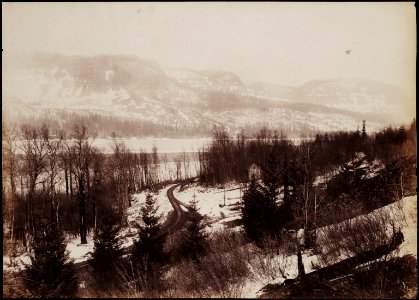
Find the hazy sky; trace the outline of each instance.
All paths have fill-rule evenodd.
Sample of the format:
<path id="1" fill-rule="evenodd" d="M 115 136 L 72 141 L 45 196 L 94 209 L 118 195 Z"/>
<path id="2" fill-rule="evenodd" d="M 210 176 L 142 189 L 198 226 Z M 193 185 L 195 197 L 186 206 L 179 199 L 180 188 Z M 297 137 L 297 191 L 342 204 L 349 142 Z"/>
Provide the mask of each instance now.
<path id="1" fill-rule="evenodd" d="M 133 54 L 143 58 L 155 60 L 163 66 L 197 69 L 226 70 L 235 72 L 246 81 L 267 81 L 289 85 L 299 85 L 309 80 L 316 79 L 351 77 L 367 78 L 397 84 L 407 88 L 415 87 L 416 27 L 414 3 L 256 3 L 213 3 L 2 3 L 2 48 L 7 52 L 40 50 L 68 54 Z"/>

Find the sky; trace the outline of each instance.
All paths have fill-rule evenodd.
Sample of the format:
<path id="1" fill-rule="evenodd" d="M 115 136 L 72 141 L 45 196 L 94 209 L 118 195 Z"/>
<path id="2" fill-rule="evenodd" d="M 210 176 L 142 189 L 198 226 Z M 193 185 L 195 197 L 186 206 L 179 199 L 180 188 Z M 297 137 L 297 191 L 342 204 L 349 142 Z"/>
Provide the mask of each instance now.
<path id="1" fill-rule="evenodd" d="M 408 90 L 415 89 L 416 31 L 416 19 L 414 2 L 356 3 L 220 2 L 143 3 L 123 2 L 102 3 L 2 3 L 2 47 L 7 53 L 41 51 L 54 52 L 72 55 L 127 54 L 157 61 L 162 67 L 232 71 L 237 74 L 246 82 L 264 81 L 286 85 L 297 86 L 314 79 L 349 78 L 366 78 L 398 85 Z"/>

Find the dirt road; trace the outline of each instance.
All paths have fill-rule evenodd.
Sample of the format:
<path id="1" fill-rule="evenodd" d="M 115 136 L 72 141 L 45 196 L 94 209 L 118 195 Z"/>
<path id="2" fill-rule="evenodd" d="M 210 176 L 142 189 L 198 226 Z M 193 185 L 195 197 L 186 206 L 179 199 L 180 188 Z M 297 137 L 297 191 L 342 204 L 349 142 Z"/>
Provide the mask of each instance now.
<path id="1" fill-rule="evenodd" d="M 156 237 L 160 237 L 164 235 L 168 235 L 172 234 L 178 230 L 182 228 L 187 219 L 187 212 L 183 211 L 178 200 L 174 197 L 173 192 L 178 186 L 185 184 L 184 182 L 175 184 L 167 190 L 167 197 L 174 209 L 173 213 L 170 213 L 168 218 L 166 222 L 164 223 Z M 93 284 L 93 268 L 90 266 L 89 261 L 83 261 L 85 262 L 76 263 L 75 266 L 79 280 L 79 288 L 78 295 L 81 297 L 86 296 L 90 296 L 94 290 L 92 290 Z M 132 244 L 131 246 L 124 248 L 124 254 L 129 254 L 133 246 Z"/>

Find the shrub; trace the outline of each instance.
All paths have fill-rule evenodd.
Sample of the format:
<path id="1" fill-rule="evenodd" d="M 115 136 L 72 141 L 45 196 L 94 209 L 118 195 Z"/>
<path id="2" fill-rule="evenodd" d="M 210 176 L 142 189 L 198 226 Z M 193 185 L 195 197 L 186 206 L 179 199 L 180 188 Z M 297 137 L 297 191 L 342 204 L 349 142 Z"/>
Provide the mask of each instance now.
<path id="1" fill-rule="evenodd" d="M 199 263 L 190 257 L 176 264 L 170 271 L 168 278 L 169 287 L 172 293 L 179 294 L 188 295 L 188 297 L 235 297 L 239 296 L 240 288 L 249 272 L 248 264 L 249 258 L 249 254 L 244 244 L 245 242 L 242 234 L 225 230 L 225 231 L 215 233 L 209 241 L 206 255 L 202 255 L 198 257 Z"/>
<path id="2" fill-rule="evenodd" d="M 394 299 L 409 296 L 417 297 L 417 273 L 416 266 L 417 262 L 416 258 L 411 255 L 404 255 L 406 256 L 393 258 L 388 261 L 382 261 L 376 262 L 370 265 L 364 270 L 356 273 L 354 277 L 356 285 L 356 295 L 366 298 L 392 298 Z"/>

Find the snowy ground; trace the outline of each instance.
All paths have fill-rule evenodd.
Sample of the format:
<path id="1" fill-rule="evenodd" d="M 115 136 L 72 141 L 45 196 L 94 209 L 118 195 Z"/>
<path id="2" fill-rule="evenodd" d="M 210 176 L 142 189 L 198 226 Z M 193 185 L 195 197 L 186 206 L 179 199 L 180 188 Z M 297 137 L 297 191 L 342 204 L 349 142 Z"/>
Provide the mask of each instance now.
<path id="1" fill-rule="evenodd" d="M 364 152 L 358 152 L 355 154 L 355 158 L 349 161 L 345 164 L 347 168 L 351 168 L 355 167 L 355 169 L 362 169 L 366 171 L 365 178 L 372 178 L 378 175 L 379 171 L 386 167 L 381 161 L 376 159 L 371 162 L 368 161 Z M 312 185 L 316 186 L 323 184 L 327 182 L 332 178 L 342 172 L 342 167 L 338 166 L 329 172 L 323 175 L 317 176 Z"/>
<path id="2" fill-rule="evenodd" d="M 200 213 L 206 216 L 207 227 L 208 233 L 230 227 L 227 222 L 241 218 L 239 206 L 241 192 L 238 184 L 230 184 L 224 188 L 206 188 L 199 186 L 195 183 L 181 191 L 179 187 L 174 190 L 174 196 L 186 205 L 192 200 L 194 195 L 197 202 L 197 206 Z M 393 233 L 393 224 L 396 229 L 400 228 L 404 235 L 404 241 L 399 248 L 393 254 L 399 256 L 411 254 L 417 258 L 417 195 L 406 197 L 399 201 L 378 209 L 366 215 L 362 215 L 345 222 L 353 222 L 375 218 L 380 215 L 390 216 L 387 226 L 388 237 Z M 266 255 L 263 259 L 266 265 L 275 266 L 281 269 L 281 272 L 277 272 L 277 276 L 258 274 L 256 271 L 236 288 L 242 298 L 254 298 L 260 295 L 260 289 L 269 283 L 282 283 L 286 278 L 280 274 L 284 274 L 288 278 L 295 278 L 297 274 L 297 255 L 287 256 L 281 254 L 272 256 Z M 132 205 L 127 211 L 129 226 L 120 230 L 120 234 L 125 248 L 132 244 L 136 234 L 135 223 L 140 221 L 140 207 L 145 202 L 146 192 L 135 195 Z M 93 238 L 90 233 L 87 245 L 80 245 L 80 239 L 70 239 L 67 248 L 71 257 L 77 262 L 88 259 L 89 253 L 93 251 Z M 172 211 L 172 207 L 166 196 L 167 190 L 173 185 L 169 185 L 153 196 L 157 199 L 158 211 L 161 215 L 160 223 L 166 220 L 168 212 Z M 314 271 L 318 265 L 324 267 L 319 258 L 311 252 L 305 251 L 302 255 L 303 263 L 307 274 Z M 29 264 L 29 258 L 26 254 L 15 259 L 17 266 L 11 266 L 9 257 L 3 256 L 3 270 L 15 270 L 24 268 L 22 261 Z M 342 225 L 342 222 L 318 229 L 318 236 L 323 236 Z M 241 231 L 241 225 L 234 228 Z M 342 255 L 339 260 L 348 258 Z"/>
<path id="3" fill-rule="evenodd" d="M 362 218 L 366 219 L 371 218 L 375 218 L 379 215 L 391 215 L 392 219 L 388 221 L 387 232 L 390 237 L 392 230 L 391 220 L 394 221 L 396 229 L 400 228 L 404 236 L 404 241 L 399 248 L 391 253 L 396 256 L 403 256 L 409 254 L 413 255 L 417 260 L 417 195 L 406 197 L 399 201 L 378 209 L 366 215 L 359 216 L 348 221 L 353 222 Z M 267 284 L 281 284 L 286 278 L 280 276 L 272 280 L 272 278 L 250 278 L 246 280 L 241 297 L 248 298 L 254 298 L 260 295 L 260 289 Z M 298 276 L 297 255 L 285 256 L 280 255 L 270 258 L 273 265 L 283 266 L 283 271 L 288 278 L 294 278 Z M 315 271 L 317 266 L 322 267 L 326 267 L 320 261 L 318 257 L 310 252 L 304 252 L 302 256 L 305 272 L 308 273 Z M 334 228 L 332 227 L 340 226 L 340 223 L 318 229 L 319 231 L 328 232 Z M 341 256 L 337 262 L 349 257 Z"/>
<path id="4" fill-rule="evenodd" d="M 134 242 L 138 233 L 137 226 L 142 225 L 141 212 L 141 207 L 145 202 L 148 191 L 145 191 L 134 195 L 131 205 L 127 210 L 127 214 L 128 226 L 121 229 L 119 233 L 123 248 L 131 246 Z M 89 251 L 93 253 L 93 235 L 89 235 L 87 245 L 81 245 L 78 239 L 72 239 L 67 246 L 70 258 L 73 258 L 76 263 L 89 259 Z M 173 185 L 170 185 L 160 190 L 156 194 L 152 194 L 156 201 L 158 208 L 157 212 L 160 217 L 160 223 L 163 224 L 167 218 L 168 213 L 173 209 L 167 197 L 167 190 Z"/>
<path id="5" fill-rule="evenodd" d="M 222 230 L 223 228 L 228 227 L 229 222 L 236 220 L 241 218 L 240 199 L 243 192 L 243 186 L 241 191 L 238 184 L 227 184 L 225 189 L 221 188 L 207 188 L 200 186 L 196 183 L 194 183 L 180 192 L 180 186 L 174 190 L 174 196 L 184 204 L 188 205 L 195 195 L 195 199 L 197 202 L 197 207 L 200 214 L 206 216 L 205 221 L 207 225 L 206 230 L 210 233 L 214 231 Z"/>
<path id="6" fill-rule="evenodd" d="M 261 289 L 268 284 L 281 284 L 287 279 L 297 278 L 298 272 L 297 255 L 286 255 L 282 254 L 276 255 L 264 255 L 259 252 L 258 257 L 253 257 L 249 266 L 251 273 L 244 281 L 230 288 L 238 292 L 237 297 L 242 298 L 256 298 L 262 294 Z M 392 228 L 391 221 L 393 219 L 396 229 L 400 228 L 404 236 L 404 241 L 398 249 L 391 253 L 396 256 L 403 256 L 408 254 L 412 254 L 417 258 L 417 195 L 406 197 L 399 201 L 378 209 L 366 215 L 360 216 L 345 222 L 354 222 L 360 219 L 376 218 L 379 215 L 392 216 L 387 228 L 388 235 L 392 235 Z M 315 271 L 317 267 L 326 267 L 321 262 L 318 256 L 313 254 L 311 250 L 302 252 L 302 259 L 304 266 L 305 272 L 308 273 Z M 259 260 L 262 260 L 267 270 L 272 267 L 272 271 L 262 272 L 258 271 L 253 265 L 260 265 Z M 319 231 L 328 232 L 333 231 L 333 227 L 342 225 L 338 223 L 318 229 Z M 342 255 L 336 262 L 348 258 Z M 272 276 L 275 272 L 278 276 Z M 285 274 L 286 278 L 281 275 Z"/>
<path id="7" fill-rule="evenodd" d="M 128 208 L 127 212 L 128 226 L 120 229 L 119 236 L 121 239 L 123 248 L 128 247 L 133 244 L 136 237 L 137 229 L 137 224 L 141 224 L 140 209 L 145 202 L 147 191 L 145 191 L 134 195 L 131 207 Z M 65 239 L 67 243 L 66 249 L 69 255 L 69 258 L 74 260 L 74 264 L 88 260 L 93 252 L 94 248 L 94 237 L 93 232 L 89 232 L 87 236 L 87 244 L 81 244 L 79 235 L 76 237 L 73 235 L 66 234 Z M 160 215 L 160 224 L 164 223 L 169 212 L 173 209 L 167 197 L 167 190 L 173 185 L 170 185 L 160 190 L 152 196 L 155 198 L 158 209 L 157 213 Z M 9 271 L 19 271 L 24 269 L 26 264 L 30 264 L 31 262 L 28 252 L 21 255 L 11 260 L 9 256 L 3 256 L 3 269 Z"/>

